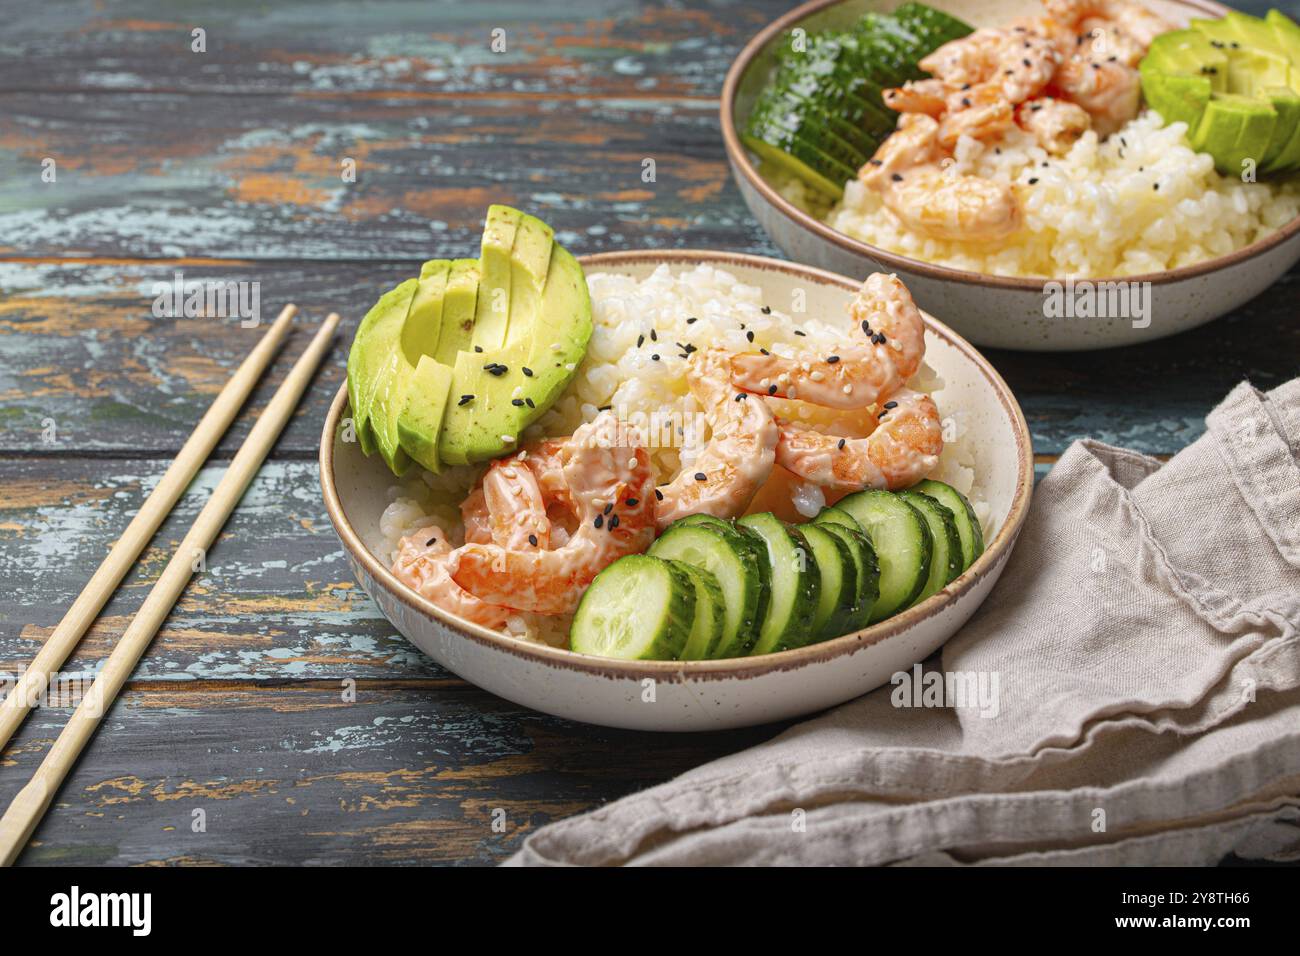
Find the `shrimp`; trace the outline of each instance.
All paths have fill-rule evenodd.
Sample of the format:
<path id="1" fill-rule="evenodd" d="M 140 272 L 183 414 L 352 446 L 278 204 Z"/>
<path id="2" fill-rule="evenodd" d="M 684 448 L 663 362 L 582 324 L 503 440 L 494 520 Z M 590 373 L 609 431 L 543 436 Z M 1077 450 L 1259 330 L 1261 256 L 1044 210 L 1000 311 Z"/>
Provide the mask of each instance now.
<path id="1" fill-rule="evenodd" d="M 995 70 L 998 55 L 1007 42 L 1008 35 L 1001 30 L 990 28 L 981 28 L 966 36 L 944 44 L 919 61 L 918 65 L 921 69 L 951 86 L 973 85 L 989 79 Z"/>
<path id="2" fill-rule="evenodd" d="M 549 550 L 517 550 L 497 544 L 469 543 L 452 554 L 448 562 L 452 580 L 480 600 L 506 607 L 550 615 L 572 613 L 591 579 L 617 558 L 644 551 L 654 539 L 655 524 L 654 478 L 649 456 L 644 447 L 619 447 L 619 425 L 612 412 L 603 412 L 592 423 L 584 424 L 563 444 L 559 453 L 565 483 L 576 511 L 577 527 L 564 546 Z"/>
<path id="3" fill-rule="evenodd" d="M 942 119 L 936 132 L 936 141 L 941 148 L 947 151 L 953 151 L 961 136 L 967 135 L 980 140 L 997 139 L 1011 127 L 1014 117 L 1013 103 L 1005 97 L 996 85 L 985 84 L 962 93 L 961 108 L 951 112 Z"/>
<path id="4" fill-rule="evenodd" d="M 469 621 L 494 629 L 502 629 L 514 613 L 510 609 L 485 602 L 464 589 L 453 580 L 449 570 L 454 554 L 446 533 L 438 525 L 430 525 L 401 540 L 392 571 L 401 581 L 448 612 Z"/>
<path id="5" fill-rule="evenodd" d="M 866 408 L 903 385 L 918 369 L 924 356 L 924 321 L 908 290 L 894 274 L 874 273 L 865 280 L 849 307 L 852 338 L 833 355 L 788 358 L 764 353 L 741 353 L 730 357 L 732 384 L 745 391 L 782 398 L 801 400 L 831 408 L 846 409 Z"/>
<path id="6" fill-rule="evenodd" d="M 687 375 L 692 395 L 702 407 L 711 432 L 710 439 L 695 460 L 672 481 L 654 491 L 657 500 L 656 523 L 660 532 L 677 519 L 696 512 L 727 518 L 741 514 L 772 472 L 778 433 L 774 416 L 766 401 L 750 398 L 743 386 L 732 387 L 731 379 L 737 356 L 729 358 L 720 349 L 694 353 Z"/>
<path id="7" fill-rule="evenodd" d="M 1086 57 L 1076 54 L 1062 64 L 1054 80 L 1054 85 L 1064 99 L 1080 106 L 1088 113 L 1092 126 L 1101 138 L 1108 136 L 1137 115 L 1140 96 L 1139 74 L 1136 70 L 1113 58 Z"/>
<path id="8" fill-rule="evenodd" d="M 1068 101 L 1047 97 L 1031 100 L 1021 105 L 1017 112 L 1017 124 L 1033 134 L 1040 146 L 1053 155 L 1064 155 L 1091 125 L 1091 117 L 1082 107 Z"/>
<path id="9" fill-rule="evenodd" d="M 509 462 L 530 471 L 537 490 L 540 494 L 544 512 L 551 521 L 550 533 L 556 546 L 564 542 L 554 539 L 565 535 L 558 523 L 564 512 L 572 510 L 559 456 L 563 442 L 550 439 L 531 443 L 509 458 L 497 460 L 493 467 Z M 466 543 L 506 543 L 494 533 L 493 517 L 485 491 L 486 475 L 461 504 Z M 524 489 L 531 495 L 531 487 Z"/>
<path id="10" fill-rule="evenodd" d="M 1026 101 L 1044 89 L 1052 79 L 1063 58 L 1054 41 L 1048 37 L 1026 31 L 1010 35 L 997 56 L 994 76 L 987 82 L 996 88 L 1001 97 L 1013 105 Z"/>
<path id="11" fill-rule="evenodd" d="M 777 463 L 803 479 L 827 489 L 845 491 L 873 488 L 897 489 L 907 487 L 926 477 L 936 467 L 943 445 L 942 430 L 937 408 L 930 396 L 904 388 L 897 391 L 886 401 L 875 429 L 866 438 L 843 438 L 819 432 L 805 426 L 783 421 L 777 451 Z"/>
<path id="12" fill-rule="evenodd" d="M 937 144 L 938 121 L 932 117 L 919 113 L 906 113 L 900 118 L 897 130 L 883 141 L 871 159 L 860 168 L 857 179 L 867 187 L 879 190 L 885 187 L 894 177 L 906 169 L 938 162 L 942 157 Z"/>
<path id="13" fill-rule="evenodd" d="M 909 171 L 882 191 L 882 200 L 908 228 L 938 238 L 969 242 L 1004 238 L 1021 227 L 1021 211 L 1014 192 L 1009 185 L 985 178 L 960 174 L 934 166 L 923 166 Z"/>
<path id="14" fill-rule="evenodd" d="M 483 479 L 483 491 L 488 512 L 492 540 L 504 547 L 517 550 L 549 548 L 550 538 L 550 522 L 547 516 L 547 508 L 536 477 L 530 469 L 514 458 L 494 462 Z"/>
<path id="15" fill-rule="evenodd" d="M 909 80 L 901 87 L 885 89 L 882 94 L 885 105 L 891 109 L 906 114 L 920 113 L 938 118 L 949 110 L 948 99 L 955 90 L 938 77 L 920 80 Z"/>

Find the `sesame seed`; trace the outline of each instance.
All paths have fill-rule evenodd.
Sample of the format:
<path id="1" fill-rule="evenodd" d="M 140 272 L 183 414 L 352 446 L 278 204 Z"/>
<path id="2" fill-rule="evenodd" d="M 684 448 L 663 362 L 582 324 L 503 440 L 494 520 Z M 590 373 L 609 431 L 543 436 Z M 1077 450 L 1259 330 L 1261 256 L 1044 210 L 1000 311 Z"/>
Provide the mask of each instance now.
<path id="1" fill-rule="evenodd" d="M 840 438 L 837 444 L 838 449 L 842 450 L 846 444 L 846 439 Z"/>
<path id="2" fill-rule="evenodd" d="M 438 540 L 436 536 L 432 536 L 425 543 L 425 547 L 430 547 L 434 545 Z"/>
<path id="3" fill-rule="evenodd" d="M 894 173 L 890 175 L 893 182 L 900 182 L 903 180 L 903 176 L 898 173 Z"/>
<path id="4" fill-rule="evenodd" d="M 529 534 L 528 538 L 530 545 L 536 547 L 538 544 L 538 537 L 534 534 Z"/>
<path id="5" fill-rule="evenodd" d="M 687 324 L 694 324 L 699 319 L 693 316 L 686 319 Z"/>
<path id="6" fill-rule="evenodd" d="M 1155 182 L 1154 184 L 1153 182 L 1153 190 L 1158 191 L 1159 189 L 1159 182 Z"/>
<path id="7" fill-rule="evenodd" d="M 604 519 L 602 515 L 598 515 L 594 520 L 594 527 L 598 529 L 602 528 L 604 524 Z"/>
<path id="8" fill-rule="evenodd" d="M 746 332 L 746 336 L 747 340 L 751 343 L 753 342 L 755 337 L 753 330 Z"/>
<path id="9" fill-rule="evenodd" d="M 614 505 L 612 502 L 605 505 L 603 509 L 603 514 L 607 515 L 613 510 Z"/>
<path id="10" fill-rule="evenodd" d="M 826 362 L 829 364 L 835 364 L 840 361 L 840 357 L 837 355 L 831 355 L 827 357 Z"/>
<path id="11" fill-rule="evenodd" d="M 652 328 L 650 335 L 651 340 L 657 342 L 657 332 Z"/>
<path id="12" fill-rule="evenodd" d="M 762 306 L 760 310 L 764 315 L 770 315 L 772 311 L 770 307 L 766 306 Z"/>
<path id="13" fill-rule="evenodd" d="M 524 366 L 520 368 L 526 377 L 533 377 L 534 373 L 529 367 Z"/>
<path id="14" fill-rule="evenodd" d="M 768 394 L 772 395 L 776 394 L 778 390 L 778 385 L 773 384 L 768 387 Z"/>
<path id="15" fill-rule="evenodd" d="M 472 394 L 465 394 L 460 396 L 458 403 L 459 406 L 463 406 L 474 400 L 475 396 Z"/>
<path id="16" fill-rule="evenodd" d="M 620 520 L 620 516 L 616 514 L 609 517 L 608 528 L 611 531 L 618 527 Z"/>
<path id="17" fill-rule="evenodd" d="M 527 407 L 535 409 L 536 407 L 534 401 L 530 398 L 525 397 L 524 401 Z"/>
<path id="18" fill-rule="evenodd" d="M 803 330 L 794 330 L 794 335 L 801 337 L 806 337 L 806 334 Z"/>
<path id="19" fill-rule="evenodd" d="M 639 500 L 635 498 L 627 498 L 625 504 L 629 507 L 636 507 L 639 502 Z"/>
<path id="20" fill-rule="evenodd" d="M 889 413 L 883 411 L 877 415 L 877 419 L 882 419 L 887 414 Z"/>
<path id="21" fill-rule="evenodd" d="M 506 434 L 502 434 L 500 437 L 502 441 L 508 444 L 515 442 L 515 436 L 510 435 Z"/>
<path id="22" fill-rule="evenodd" d="M 477 353 L 482 353 L 484 349 L 480 346 L 475 345 L 473 350 Z"/>
<path id="23" fill-rule="evenodd" d="M 697 472 L 694 476 L 695 480 L 703 482 L 707 480 L 706 474 L 702 472 Z"/>
<path id="24" fill-rule="evenodd" d="M 516 407 L 521 407 L 524 405 L 524 401 L 522 399 L 516 398 L 511 400 L 511 404 Z"/>
<path id="25" fill-rule="evenodd" d="M 662 501 L 664 496 L 660 490 L 656 488 L 655 490 L 655 494 L 657 501 Z"/>
<path id="26" fill-rule="evenodd" d="M 657 361 L 661 360 L 660 359 L 660 355 L 657 353 L 655 353 L 651 355 L 652 360 Z"/>
<path id="27" fill-rule="evenodd" d="M 644 343 L 645 339 L 645 335 L 639 335 L 637 341 L 637 347 L 640 348 Z"/>
<path id="28" fill-rule="evenodd" d="M 888 401 L 882 406 L 886 409 L 892 409 L 898 407 L 898 401 Z"/>
<path id="29" fill-rule="evenodd" d="M 1028 179 L 1028 184 L 1033 185 L 1039 181 L 1037 177 L 1032 177 Z"/>

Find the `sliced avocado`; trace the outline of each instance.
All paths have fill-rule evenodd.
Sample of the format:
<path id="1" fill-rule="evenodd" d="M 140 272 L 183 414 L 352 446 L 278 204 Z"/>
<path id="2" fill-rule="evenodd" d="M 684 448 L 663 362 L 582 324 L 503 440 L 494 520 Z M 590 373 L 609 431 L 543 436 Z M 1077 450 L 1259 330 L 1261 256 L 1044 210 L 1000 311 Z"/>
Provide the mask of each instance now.
<path id="1" fill-rule="evenodd" d="M 451 261 L 446 286 L 443 308 L 443 325 L 435 354 L 439 363 L 450 366 L 455 364 L 458 352 L 470 349 L 475 317 L 480 281 L 479 261 L 475 259 L 463 259 Z"/>
<path id="2" fill-rule="evenodd" d="M 489 207 L 481 244 L 480 264 L 481 274 L 472 344 L 487 350 L 500 348 L 506 341 L 510 308 L 511 268 L 511 252 L 522 213 L 510 207 L 494 205 Z"/>
<path id="3" fill-rule="evenodd" d="M 418 464 L 435 473 L 441 472 L 442 464 L 438 451 L 446 410 L 451 399 L 450 394 L 453 377 L 453 369 L 436 361 L 432 356 L 425 354 L 420 357 L 406 384 L 404 406 L 398 418 L 398 439 L 401 446 Z"/>
<path id="4" fill-rule="evenodd" d="M 377 447 L 371 422 L 372 408 L 381 383 L 388 370 L 389 359 L 398 346 L 404 322 L 418 285 L 418 279 L 410 279 L 384 294 L 369 311 L 360 324 L 349 353 L 347 369 L 347 384 L 354 429 L 364 452 L 372 455 Z"/>
<path id="5" fill-rule="evenodd" d="M 511 256 L 511 291 L 510 302 L 511 316 L 508 324 L 507 343 L 513 343 L 529 336 L 533 316 L 539 313 L 541 297 L 545 286 L 550 265 L 554 236 L 553 229 L 535 217 L 523 215 L 515 235 Z M 515 318 L 521 319 L 516 325 Z"/>
<path id="6" fill-rule="evenodd" d="M 1216 168 L 1225 175 L 1240 176 L 1246 159 L 1258 165 L 1267 150 L 1278 115 L 1267 102 L 1231 93 L 1213 94 L 1191 139 L 1192 148 L 1210 153 L 1215 159 Z"/>
<path id="7" fill-rule="evenodd" d="M 1258 96 L 1262 87 L 1289 85 L 1290 75 L 1290 61 L 1282 54 L 1246 48 L 1228 51 L 1227 92 L 1248 96 Z"/>
<path id="8" fill-rule="evenodd" d="M 443 305 L 449 271 L 451 263 L 447 260 L 432 260 L 423 264 L 417 290 L 412 298 L 408 314 L 403 325 L 401 336 L 401 345 L 407 361 L 414 368 L 422 355 L 432 355 L 436 353 L 442 326 Z"/>
<path id="9" fill-rule="evenodd" d="M 525 324 L 515 329 L 513 342 L 503 348 L 482 353 L 462 353 L 457 360 L 439 451 L 443 462 L 483 461 L 515 448 L 523 431 L 543 414 L 568 384 L 583 357 L 592 330 L 590 297 L 580 264 L 561 245 L 553 243 L 544 285 L 535 313 L 530 316 L 518 311 L 510 319 Z M 461 396 L 473 396 L 462 404 Z"/>
<path id="10" fill-rule="evenodd" d="M 1280 50 L 1286 54 L 1294 66 L 1300 68 L 1300 25 L 1284 14 L 1275 9 L 1270 9 L 1266 15 L 1265 21 L 1273 32 L 1274 37 Z"/>
<path id="11" fill-rule="evenodd" d="M 1260 172 L 1271 173 L 1286 170 L 1300 163 L 1300 93 L 1290 87 L 1264 87 L 1259 93 L 1268 99 L 1278 116 L 1273 138 L 1260 165 Z"/>
<path id="12" fill-rule="evenodd" d="M 1241 45 L 1242 49 L 1251 49 L 1285 55 L 1276 35 L 1271 26 L 1262 19 L 1237 11 L 1229 11 L 1222 20 L 1226 29 Z"/>
<path id="13" fill-rule="evenodd" d="M 378 452 L 393 473 L 400 476 L 409 468 L 411 460 L 408 454 L 401 448 L 397 424 L 399 415 L 405 403 L 406 385 L 410 367 L 400 346 L 395 343 L 384 360 L 382 369 L 377 379 L 376 388 L 370 411 L 370 423 Z"/>
<path id="14" fill-rule="evenodd" d="M 1148 67 L 1144 59 L 1140 71 L 1142 92 L 1149 106 L 1157 112 L 1167 123 L 1182 122 L 1186 123 L 1190 132 L 1195 130 L 1212 94 L 1211 79 L 1207 76 L 1191 74 L 1163 73 Z"/>

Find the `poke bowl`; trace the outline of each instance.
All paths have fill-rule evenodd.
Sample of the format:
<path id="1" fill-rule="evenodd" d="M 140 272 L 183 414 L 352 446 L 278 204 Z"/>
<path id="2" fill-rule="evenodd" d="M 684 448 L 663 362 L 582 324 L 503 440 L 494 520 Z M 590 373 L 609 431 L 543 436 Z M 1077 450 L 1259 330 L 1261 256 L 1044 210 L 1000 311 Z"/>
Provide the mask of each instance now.
<path id="1" fill-rule="evenodd" d="M 1024 521 L 1033 485 L 1033 455 L 1026 422 L 1006 383 L 972 346 L 936 318 L 922 314 L 925 359 L 908 384 L 924 390 L 942 418 L 944 451 L 920 464 L 938 495 L 949 494 L 945 520 L 964 508 L 977 539 L 973 553 L 948 529 L 948 559 L 936 557 L 921 574 L 927 584 L 878 620 L 867 620 L 871 601 L 888 591 L 888 567 L 871 583 L 872 593 L 833 630 L 808 631 L 816 600 L 804 595 L 801 638 L 717 651 L 718 642 L 731 620 L 732 585 L 723 571 L 702 591 L 689 549 L 655 557 L 665 541 L 701 537 L 738 546 L 763 540 L 747 524 L 808 544 L 844 535 L 800 530 L 832 515 L 837 494 L 769 477 L 720 519 L 708 514 L 663 517 L 674 487 L 665 471 L 681 470 L 688 494 L 707 465 L 672 445 L 683 433 L 676 419 L 659 445 L 615 449 L 612 468 L 650 468 L 649 483 L 594 502 L 600 507 L 547 543 L 545 506 L 528 526 L 523 511 L 475 536 L 472 502 L 493 501 L 491 480 L 540 468 L 542 437 L 573 432 L 570 444 L 586 449 L 577 439 L 615 413 L 629 419 L 661 399 L 655 389 L 692 393 L 679 379 L 701 364 L 700 354 L 727 339 L 737 349 L 759 342 L 781 351 L 822 329 L 812 317 L 838 319 L 860 296 L 862 283 L 817 269 L 755 256 L 715 252 L 645 250 L 582 257 L 594 320 L 586 355 L 575 366 L 545 413 L 514 404 L 537 420 L 526 433 L 493 436 L 505 444 L 499 456 L 470 469 L 442 464 L 441 474 L 413 466 L 399 479 L 383 455 L 357 438 L 359 416 L 344 386 L 331 405 L 322 434 L 320 469 L 325 505 L 357 580 L 397 630 L 440 665 L 493 694 L 542 712 L 610 727 L 662 731 L 705 731 L 761 724 L 819 711 L 865 693 L 935 651 L 971 616 L 998 580 Z M 450 568 L 455 579 L 491 601 L 532 608 L 556 595 L 533 579 L 548 547 L 574 554 L 556 566 L 570 568 L 583 559 L 575 544 L 585 535 L 599 543 L 628 531 L 649 506 L 645 538 L 596 574 L 562 579 L 578 612 L 554 617 L 524 613 L 504 623 L 446 599 L 446 559 L 476 549 L 487 554 L 497 533 L 527 537 L 517 563 L 479 569 L 497 582 L 481 593 L 464 576 L 469 554 Z M 671 566 L 688 572 L 698 599 L 675 626 L 657 585 L 691 589 Z M 767 395 L 730 393 L 720 414 L 767 414 Z M 846 561 L 842 584 L 818 556 L 822 593 L 852 594 L 852 564 Z M 475 347 L 465 353 L 495 381 L 506 363 Z M 711 637 L 693 653 L 682 642 L 697 640 L 708 595 L 714 599 Z M 474 408 L 490 382 L 470 393 L 452 384 L 448 407 Z M 765 573 L 766 619 L 780 603 L 779 571 Z M 565 473 L 575 498 L 579 452 L 566 450 Z M 761 548 L 735 564 L 742 577 L 767 560 Z M 706 452 L 728 427 L 709 417 Z M 730 437 L 744 444 L 764 432 L 761 426 Z M 706 493 L 683 511 L 710 510 Z M 742 444 L 742 471 L 759 453 Z M 941 551 L 944 528 L 924 533 Z M 871 405 L 872 420 L 901 412 Z M 918 506 L 935 500 L 909 491 Z M 371 407 L 371 430 L 384 429 Z M 540 366 L 526 372 L 532 389 Z M 583 613 L 605 601 L 600 615 Z"/>
<path id="2" fill-rule="evenodd" d="M 990 122 L 979 92 L 1020 82 L 1032 59 L 1011 57 L 990 76 L 943 59 L 941 42 L 972 28 L 1012 34 L 1046 13 L 1039 0 L 935 0 L 924 8 L 958 27 L 918 48 L 912 58 L 887 65 L 890 82 L 855 73 L 848 47 L 867 30 L 887 31 L 921 5 L 893 0 L 812 0 L 774 21 L 745 46 L 727 74 L 721 97 L 721 129 L 732 174 L 749 209 L 776 245 L 794 260 L 852 276 L 879 270 L 898 273 L 923 307 L 947 319 L 977 345 L 1037 351 L 1107 348 L 1147 341 L 1197 327 L 1239 306 L 1274 283 L 1300 259 L 1300 27 L 1278 10 L 1256 19 L 1205 0 L 1046 0 L 1051 9 L 1075 8 L 1096 17 L 1067 25 L 1054 57 L 1057 73 L 1041 88 L 1021 84 Z M 1010 207 L 1004 230 L 950 214 L 934 188 L 888 154 L 900 114 L 910 121 L 926 109 L 938 121 L 938 146 L 923 171 L 955 197 L 954 176 Z M 1055 145 L 1035 135 L 1025 117 L 1045 117 L 1069 95 L 1093 108 L 1085 95 L 1061 92 L 1063 71 L 1073 65 L 1088 84 L 1111 71 L 1124 77 L 1128 112 L 1109 123 L 1087 114 L 1073 137 Z M 1137 47 L 1104 16 L 1125 6 L 1161 19 Z M 847 93 L 834 71 L 847 69 L 854 87 Z M 894 93 L 931 92 L 938 83 L 939 99 Z M 1233 110 L 1229 132 L 1218 119 Z"/>

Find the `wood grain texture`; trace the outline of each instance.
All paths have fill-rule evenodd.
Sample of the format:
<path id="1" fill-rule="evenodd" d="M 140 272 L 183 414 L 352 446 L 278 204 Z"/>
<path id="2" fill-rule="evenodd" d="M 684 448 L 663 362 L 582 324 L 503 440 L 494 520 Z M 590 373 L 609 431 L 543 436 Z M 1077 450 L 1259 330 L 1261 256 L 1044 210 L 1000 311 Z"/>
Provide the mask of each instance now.
<path id="1" fill-rule="evenodd" d="M 236 2 L 190 7 L 149 0 L 38 5 L 11 3 L 5 26 L 6 57 L 0 65 L 0 90 L 133 90 L 260 94 L 286 92 L 366 94 L 384 90 L 424 95 L 473 94 L 715 97 L 719 80 L 742 43 L 791 5 L 785 0 L 718 0 L 696 4 L 623 0 L 570 0 L 564 3 L 465 3 L 454 0 L 410 0 L 359 5 L 341 0 L 282 0 L 276 3 Z M 207 53 L 192 52 L 192 29 L 205 29 Z M 493 51 L 494 30 L 503 31 L 505 50 Z"/>
<path id="2" fill-rule="evenodd" d="M 105 717 L 105 726 L 69 779 L 20 863 L 30 865 L 376 864 L 483 863 L 498 862 L 539 826 L 649 786 L 709 759 L 770 738 L 780 727 L 690 736 L 655 735 L 582 726 L 524 710 L 472 687 L 359 683 L 350 703 L 340 682 L 322 681 L 268 689 L 227 681 L 129 688 Z M 0 801 L 7 802 L 38 763 L 76 700 L 75 688 L 56 707 L 37 710 L 0 760 Z M 206 832 L 195 832 L 196 810 L 205 817 Z"/>
<path id="3" fill-rule="evenodd" d="M 343 379 L 348 344 L 357 322 L 381 292 L 417 271 L 409 263 L 208 263 L 185 260 L 177 262 L 0 262 L 0 452 L 36 457 L 86 453 L 122 457 L 172 456 L 259 332 L 241 327 L 238 318 L 155 318 L 151 313 L 154 283 L 170 283 L 178 269 L 190 281 L 256 282 L 267 322 L 283 302 L 295 301 L 302 310 L 286 356 L 301 348 L 316 321 L 332 308 L 345 316 L 339 341 L 277 447 L 278 456 L 313 458 L 327 406 Z M 1293 273 L 1232 316 L 1207 327 L 1142 346 L 1104 353 L 1035 354 L 994 351 L 987 353 L 1023 405 L 1038 454 L 1059 455 L 1074 439 L 1089 436 L 1154 454 L 1172 454 L 1203 432 L 1205 413 L 1244 377 L 1267 389 L 1296 374 L 1300 332 L 1293 313 L 1300 279 Z M 282 360 L 252 398 L 252 409 L 262 406 L 288 367 Z M 251 416 L 246 412 L 218 448 L 228 457 L 246 433 Z M 477 241 L 440 242 L 428 255 L 470 255 Z"/>
<path id="4" fill-rule="evenodd" d="M 745 210 L 724 162 L 714 104 L 644 100 L 574 102 L 499 98 L 426 102 L 410 98 L 269 97 L 0 93 L 0 158 L 10 172 L 0 191 L 0 256 L 204 256 L 242 259 L 425 260 L 443 246 L 476 247 L 486 205 L 500 201 L 529 209 L 555 226 L 562 241 L 584 252 L 641 247 L 771 248 Z M 54 159 L 57 180 L 41 182 L 44 159 Z M 655 161 L 655 182 L 643 180 L 643 160 Z M 344 181 L 345 160 L 355 161 L 356 182 Z"/>
<path id="5" fill-rule="evenodd" d="M 344 314 L 346 331 L 275 450 L 37 833 L 23 864 L 495 863 L 539 825 L 598 805 L 770 736 L 778 727 L 693 737 L 625 733 L 569 723 L 518 708 L 468 685 L 422 656 L 387 623 L 351 577 L 323 510 L 314 456 L 326 407 L 341 382 L 350 332 L 376 297 L 432 257 L 474 255 L 486 204 L 512 202 L 547 219 L 576 253 L 632 248 L 716 248 L 776 255 L 731 184 L 717 129 L 716 101 L 725 69 L 744 41 L 790 5 L 786 0 L 714 0 L 708 3 L 583 0 L 562 4 L 309 0 L 193 7 L 152 0 L 85 0 L 55 4 L 0 3 L 0 539 L 0 681 L 30 658 L 258 333 L 227 317 L 155 318 L 153 285 L 173 278 L 256 282 L 267 322 L 287 300 L 303 309 L 287 351 L 65 670 L 90 675 L 116 638 L 316 322 L 332 308 Z M 1267 388 L 1297 373 L 1296 272 L 1216 325 L 1136 349 L 1071 355 L 989 354 L 1025 407 L 1042 473 L 1071 440 L 1086 435 L 1166 456 L 1201 434 L 1205 412 L 1242 377 Z M 41 759 L 77 699 L 75 683 L 66 697 L 38 710 L 0 756 L 0 800 L 9 800 Z M 192 28 L 206 30 L 207 53 L 190 52 Z M 492 29 L 505 30 L 506 52 L 490 52 Z M 44 159 L 56 160 L 57 181 L 41 181 Z M 356 160 L 356 183 L 342 180 L 343 160 Z M 643 159 L 655 159 L 655 182 L 642 180 Z M 193 832 L 195 810 L 205 813 L 207 832 Z M 492 829 L 493 810 L 505 812 L 505 832 Z"/>

